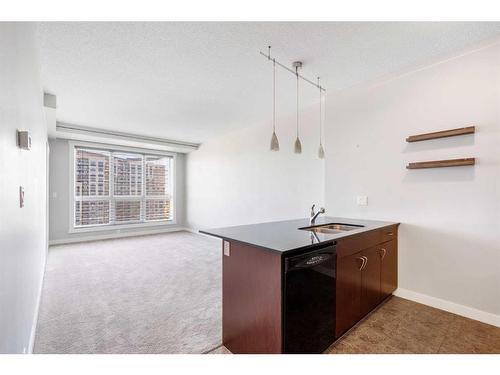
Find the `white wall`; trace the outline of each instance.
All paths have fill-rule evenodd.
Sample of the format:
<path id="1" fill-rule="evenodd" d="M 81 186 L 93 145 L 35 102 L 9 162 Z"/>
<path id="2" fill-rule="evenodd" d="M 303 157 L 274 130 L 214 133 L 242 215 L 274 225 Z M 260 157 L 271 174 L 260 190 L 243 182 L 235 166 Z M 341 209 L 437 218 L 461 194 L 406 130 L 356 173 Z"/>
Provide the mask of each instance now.
<path id="1" fill-rule="evenodd" d="M 144 227 L 115 229 L 89 232 L 69 233 L 69 175 L 70 171 L 69 148 L 69 144 L 68 140 L 62 139 L 50 139 L 50 164 L 49 223 L 50 232 L 49 237 L 50 243 L 54 244 L 79 241 L 139 234 L 178 229 L 183 227 L 185 223 L 185 154 L 177 154 L 175 168 L 176 224 L 159 225 Z"/>
<path id="2" fill-rule="evenodd" d="M 316 157 L 319 139 L 316 112 L 307 112 L 302 115 L 301 137 L 303 150 L 301 155 L 292 153 L 295 136 L 295 124 L 293 120 L 279 121 L 277 130 L 280 146 L 280 152 L 269 151 L 270 140 L 272 132 L 270 124 L 264 124 L 235 131 L 202 144 L 199 150 L 189 153 L 187 160 L 187 216 L 188 226 L 196 229 L 307 217 L 312 203 L 324 204 L 324 161 Z"/>
<path id="3" fill-rule="evenodd" d="M 47 133 L 43 115 L 43 95 L 40 80 L 33 25 L 28 23 L 0 23 L 0 220 L 0 353 L 20 353 L 30 350 L 30 340 L 36 319 L 46 254 L 46 147 Z M 32 138 L 32 149 L 28 151 L 19 149 L 16 145 L 16 129 L 30 130 Z M 19 185 L 25 188 L 25 208 L 19 208 Z"/>
<path id="4" fill-rule="evenodd" d="M 455 308 L 470 315 L 500 324 L 500 200 L 500 46 L 498 43 L 413 72 L 368 86 L 354 88 L 329 100 L 330 117 L 326 131 L 326 168 L 325 195 L 327 211 L 339 216 L 400 221 L 399 287 L 420 294 L 424 302 L 428 296 L 443 300 L 442 306 L 453 306 L 445 301 L 460 305 Z M 404 141 L 409 135 L 465 126 L 476 125 L 477 133 L 473 135 L 409 144 Z M 477 166 L 421 170 L 406 170 L 407 162 L 454 158 L 477 157 Z M 368 195 L 369 203 L 367 207 L 356 206 L 355 195 Z"/>

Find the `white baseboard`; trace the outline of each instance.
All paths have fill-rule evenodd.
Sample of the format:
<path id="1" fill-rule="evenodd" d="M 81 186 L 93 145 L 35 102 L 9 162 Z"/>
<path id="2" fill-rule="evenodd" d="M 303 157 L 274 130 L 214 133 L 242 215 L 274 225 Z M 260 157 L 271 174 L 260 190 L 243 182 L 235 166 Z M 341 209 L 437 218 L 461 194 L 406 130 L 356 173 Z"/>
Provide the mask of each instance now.
<path id="1" fill-rule="evenodd" d="M 199 232 L 199 230 L 197 229 L 186 227 L 182 229 L 188 232 L 196 234 L 207 237 L 214 239 L 218 237 L 216 237 L 203 233 Z"/>
<path id="2" fill-rule="evenodd" d="M 34 315 L 29 341 L 27 354 L 33 354 L 35 339 L 40 307 L 43 288 L 44 278 L 47 260 L 47 252 L 45 255 L 45 259 L 43 263 L 42 268 L 40 282 L 35 309 Z"/>
<path id="3" fill-rule="evenodd" d="M 141 231 L 127 232 L 116 233 L 112 233 L 97 235 L 90 235 L 82 237 L 73 237 L 62 239 L 48 241 L 50 246 L 64 244 L 93 241 L 109 239 L 130 237 L 147 235 L 165 233 L 169 232 L 186 231 L 191 231 L 186 228 L 177 226 L 177 227 L 170 228 L 154 229 Z"/>
<path id="4" fill-rule="evenodd" d="M 459 315 L 498 327 L 500 327 L 500 315 L 490 313 L 470 307 L 434 297 L 409 290 L 401 288 L 398 288 L 393 294 L 397 296 L 423 304 Z"/>

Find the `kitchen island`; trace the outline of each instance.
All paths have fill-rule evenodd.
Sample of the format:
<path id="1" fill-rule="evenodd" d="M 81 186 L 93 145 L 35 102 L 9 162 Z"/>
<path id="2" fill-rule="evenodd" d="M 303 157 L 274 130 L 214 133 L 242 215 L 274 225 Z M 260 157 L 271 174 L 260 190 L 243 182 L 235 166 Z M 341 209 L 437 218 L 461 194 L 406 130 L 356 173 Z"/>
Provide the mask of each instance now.
<path id="1" fill-rule="evenodd" d="M 342 335 L 390 295 L 397 288 L 397 237 L 398 223 L 333 217 L 319 217 L 312 227 L 308 219 L 303 219 L 255 224 L 206 230 L 200 232 L 223 239 L 223 343 L 232 353 L 273 353 L 316 352 Z M 292 275 L 300 274 L 288 272 L 292 264 L 297 269 L 315 266 L 307 275 L 320 275 L 325 281 L 317 285 L 304 284 L 307 277 L 298 284 L 294 281 L 294 295 L 290 294 Z M 318 342 L 302 343 L 298 346 L 291 343 L 296 335 L 306 336 L 303 330 L 308 327 L 318 332 Z M 325 226 L 330 224 L 345 225 L 337 230 Z M 291 304 L 294 298 L 302 298 L 301 304 Z M 304 299 L 311 295 L 311 303 Z M 299 262 L 302 256 L 307 262 Z"/>

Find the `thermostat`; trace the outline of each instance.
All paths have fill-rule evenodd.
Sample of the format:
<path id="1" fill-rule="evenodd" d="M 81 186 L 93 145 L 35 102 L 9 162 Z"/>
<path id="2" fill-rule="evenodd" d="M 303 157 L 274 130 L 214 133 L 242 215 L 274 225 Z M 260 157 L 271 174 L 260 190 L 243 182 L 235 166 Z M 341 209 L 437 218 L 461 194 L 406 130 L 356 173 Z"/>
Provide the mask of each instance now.
<path id="1" fill-rule="evenodd" d="M 19 131 L 18 129 L 17 133 L 17 137 L 18 147 L 22 148 L 20 149 L 30 150 L 31 146 L 31 137 L 28 131 Z"/>

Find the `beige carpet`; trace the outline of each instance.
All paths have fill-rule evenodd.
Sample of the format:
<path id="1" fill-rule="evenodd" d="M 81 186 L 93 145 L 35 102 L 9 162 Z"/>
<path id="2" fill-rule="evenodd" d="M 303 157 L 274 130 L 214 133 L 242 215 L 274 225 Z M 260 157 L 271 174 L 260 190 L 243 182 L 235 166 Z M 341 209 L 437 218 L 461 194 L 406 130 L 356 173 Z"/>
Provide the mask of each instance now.
<path id="1" fill-rule="evenodd" d="M 35 343 L 35 353 L 205 353 L 221 345 L 221 249 L 219 240 L 186 232 L 177 232 L 166 234 L 91 242 L 50 247 L 48 258 Z"/>

